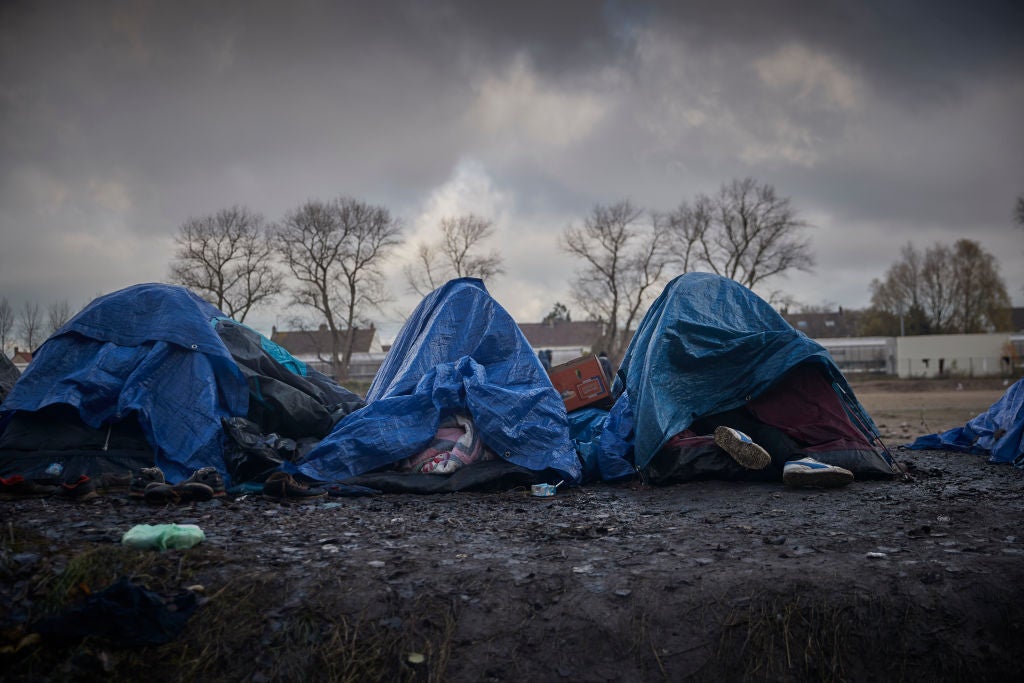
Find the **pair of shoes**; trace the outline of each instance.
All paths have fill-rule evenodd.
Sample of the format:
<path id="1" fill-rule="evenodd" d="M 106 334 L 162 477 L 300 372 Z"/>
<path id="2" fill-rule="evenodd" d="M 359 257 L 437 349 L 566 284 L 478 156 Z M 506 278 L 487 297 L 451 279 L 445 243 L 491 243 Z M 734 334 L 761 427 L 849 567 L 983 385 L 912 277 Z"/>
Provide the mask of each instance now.
<path id="1" fill-rule="evenodd" d="M 72 482 L 66 482 L 62 483 L 57 494 L 66 499 L 76 501 L 86 501 L 99 497 L 94 480 L 82 473 L 78 479 Z"/>
<path id="2" fill-rule="evenodd" d="M 176 485 L 155 482 L 148 485 L 145 490 L 144 497 L 147 503 L 162 504 L 177 504 L 187 502 L 211 500 L 214 496 L 213 490 L 205 484 L 198 482 L 186 481 Z"/>
<path id="3" fill-rule="evenodd" d="M 718 426 L 714 431 L 714 442 L 744 468 L 757 470 L 765 468 L 771 461 L 770 455 L 747 435 L 739 430 L 724 426 Z"/>
<path id="4" fill-rule="evenodd" d="M 819 462 L 812 458 L 806 457 L 801 459 L 785 463 L 783 470 L 783 481 L 785 485 L 796 487 L 815 487 L 834 488 L 844 486 L 850 483 L 855 479 L 853 473 L 844 468 Z"/>
<path id="5" fill-rule="evenodd" d="M 135 473 L 130 490 L 130 496 L 144 498 L 147 502 L 160 504 L 210 500 L 215 497 L 223 497 L 226 493 L 225 483 L 221 474 L 213 467 L 205 467 L 195 471 L 188 479 L 176 485 L 167 483 L 161 470 L 156 467 L 142 469 Z"/>
<path id="6" fill-rule="evenodd" d="M 6 478 L 0 477 L 0 498 L 5 499 L 48 496 L 57 492 L 59 486 L 39 481 L 28 479 L 21 475 L 13 475 Z"/>
<path id="7" fill-rule="evenodd" d="M 214 496 L 212 491 L 207 485 L 196 483 L 172 485 L 165 483 L 155 483 L 146 488 L 144 499 L 147 503 L 160 504 L 177 504 L 195 501 L 199 502 L 211 500 Z"/>
<path id="8" fill-rule="evenodd" d="M 310 487 L 296 481 L 291 475 L 284 472 L 275 472 L 269 476 L 263 485 L 263 495 L 281 500 L 290 499 L 307 499 L 318 498 L 326 495 L 327 491 L 318 487 Z"/>

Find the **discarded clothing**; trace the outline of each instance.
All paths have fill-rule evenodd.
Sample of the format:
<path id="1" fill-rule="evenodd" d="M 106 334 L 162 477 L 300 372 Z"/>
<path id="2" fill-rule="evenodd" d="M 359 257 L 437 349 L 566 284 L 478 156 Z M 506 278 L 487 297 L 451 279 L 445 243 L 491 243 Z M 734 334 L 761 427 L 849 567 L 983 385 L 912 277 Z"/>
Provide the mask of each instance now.
<path id="1" fill-rule="evenodd" d="M 87 637 L 101 637 L 123 646 L 157 645 L 170 642 L 182 632 L 198 605 L 195 593 L 185 592 L 173 598 L 165 598 L 157 593 L 132 583 L 127 577 L 122 577 L 104 590 L 86 597 L 84 601 L 61 614 L 39 620 L 32 629 L 44 636 L 63 641 L 72 641 Z"/>

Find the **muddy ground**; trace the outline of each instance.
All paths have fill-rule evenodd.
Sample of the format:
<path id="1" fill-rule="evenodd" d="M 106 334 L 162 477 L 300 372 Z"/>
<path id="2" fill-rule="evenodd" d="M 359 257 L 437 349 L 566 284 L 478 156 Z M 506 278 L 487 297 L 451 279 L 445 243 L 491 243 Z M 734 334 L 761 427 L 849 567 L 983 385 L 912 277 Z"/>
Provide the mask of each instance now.
<path id="1" fill-rule="evenodd" d="M 114 492 L 84 504 L 48 499 L 0 501 L 0 680 L 232 680 L 645 681 L 658 680 L 1020 680 L 1024 672 L 1024 532 L 1024 471 L 986 463 L 983 457 L 897 448 L 920 434 L 963 423 L 1001 395 L 1001 386 L 905 390 L 866 384 L 854 386 L 914 481 L 859 481 L 840 491 L 790 490 L 776 483 L 705 482 L 653 488 L 635 482 L 562 490 L 553 498 L 532 498 L 525 491 L 332 498 L 287 505 L 253 495 L 181 506 L 153 507 Z M 61 641 L 33 636 L 31 626 L 43 614 L 67 614 L 68 607 L 126 575 L 166 597 L 189 591 L 200 600 L 182 632 L 162 646 L 127 647 L 124 638 Z M 197 523 L 206 541 L 189 550 L 143 551 L 121 547 L 120 535 L 137 523 Z"/>

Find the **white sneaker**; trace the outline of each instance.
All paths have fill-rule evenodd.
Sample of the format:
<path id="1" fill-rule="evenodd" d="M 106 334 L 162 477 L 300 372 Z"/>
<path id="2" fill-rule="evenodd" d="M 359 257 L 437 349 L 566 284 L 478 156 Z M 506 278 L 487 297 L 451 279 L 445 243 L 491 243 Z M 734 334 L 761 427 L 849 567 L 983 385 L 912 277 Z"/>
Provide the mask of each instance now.
<path id="1" fill-rule="evenodd" d="M 854 474 L 846 469 L 836 466 L 825 464 L 808 457 L 798 460 L 786 462 L 783 469 L 783 481 L 785 485 L 796 487 L 820 487 L 831 488 L 845 486 L 854 480 Z"/>
<path id="2" fill-rule="evenodd" d="M 748 469 L 764 469 L 771 461 L 770 455 L 760 446 L 752 441 L 750 437 L 741 431 L 725 426 L 717 426 L 714 432 L 714 442 L 734 459 L 738 464 Z"/>

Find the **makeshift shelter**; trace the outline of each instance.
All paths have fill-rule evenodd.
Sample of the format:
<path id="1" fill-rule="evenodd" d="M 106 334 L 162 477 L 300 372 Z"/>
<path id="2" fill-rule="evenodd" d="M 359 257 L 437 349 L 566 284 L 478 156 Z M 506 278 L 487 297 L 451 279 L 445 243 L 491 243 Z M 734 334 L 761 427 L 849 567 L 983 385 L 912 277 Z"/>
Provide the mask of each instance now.
<path id="1" fill-rule="evenodd" d="M 0 408 L 0 476 L 19 474 L 28 478 L 88 476 L 158 465 L 170 481 L 181 481 L 203 466 L 214 466 L 229 479 L 246 469 L 244 449 L 231 449 L 224 427 L 232 421 L 247 421 L 255 432 L 277 432 L 296 439 L 324 437 L 342 415 L 363 404 L 359 398 L 324 375 L 308 369 L 261 335 L 231 320 L 219 310 L 185 288 L 161 284 L 140 284 L 96 299 L 45 342 Z M 276 468 L 283 456 L 264 466 Z"/>
<path id="2" fill-rule="evenodd" d="M 548 480 L 578 482 L 581 474 L 580 464 L 569 437 L 565 407 L 529 344 L 510 315 L 489 295 L 481 279 L 454 279 L 425 297 L 404 324 L 368 391 L 367 405 L 338 422 L 331 433 L 295 464 L 295 471 L 315 480 L 366 484 L 378 489 L 437 491 L 488 485 L 496 482 Z M 498 457 L 448 474 L 397 473 L 395 466 L 431 446 L 443 421 L 456 414 L 470 419 L 483 444 Z"/>
<path id="3" fill-rule="evenodd" d="M 1024 470 L 1024 378 L 1016 382 L 987 410 L 968 421 L 964 426 L 920 437 L 906 447 L 914 450 L 927 449 L 945 450 L 989 456 L 989 463 L 1010 463 Z"/>
<path id="4" fill-rule="evenodd" d="M 820 461 L 844 467 L 861 476 L 890 476 L 896 473 L 894 461 L 879 440 L 877 429 L 825 349 L 789 325 L 769 304 L 735 281 L 707 273 L 690 273 L 675 278 L 652 305 L 637 328 L 619 368 L 613 393 L 617 397 L 600 434 L 601 472 L 624 472 L 626 463 L 638 469 L 649 480 L 656 483 L 710 477 L 743 477 L 747 472 L 713 444 L 712 437 L 687 431 L 697 418 L 744 406 L 759 420 L 777 427 L 801 445 L 803 451 Z"/>

